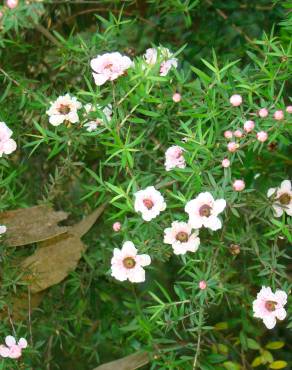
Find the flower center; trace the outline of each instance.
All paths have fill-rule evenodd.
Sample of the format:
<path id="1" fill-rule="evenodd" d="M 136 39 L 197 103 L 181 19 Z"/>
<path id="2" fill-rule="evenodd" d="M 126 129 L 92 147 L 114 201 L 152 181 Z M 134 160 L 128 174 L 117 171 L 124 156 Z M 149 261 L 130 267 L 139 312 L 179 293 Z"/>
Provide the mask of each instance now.
<path id="1" fill-rule="evenodd" d="M 153 201 L 150 199 L 145 199 L 144 198 L 143 203 L 148 210 L 152 209 L 154 205 Z"/>
<path id="2" fill-rule="evenodd" d="M 177 240 L 181 242 L 187 242 L 189 238 L 188 233 L 182 231 L 180 232 L 176 235 L 176 240 Z"/>
<path id="3" fill-rule="evenodd" d="M 275 307 L 277 303 L 278 302 L 270 301 L 266 301 L 265 306 L 266 309 L 270 312 L 271 312 L 275 311 Z"/>
<path id="4" fill-rule="evenodd" d="M 125 268 L 130 269 L 134 268 L 136 264 L 135 260 L 133 260 L 135 259 L 131 257 L 127 257 L 123 260 L 123 264 Z"/>
<path id="5" fill-rule="evenodd" d="M 200 217 L 201 216 L 209 217 L 211 213 L 211 207 L 209 205 L 205 204 L 206 205 L 201 206 L 199 210 Z"/>
<path id="6" fill-rule="evenodd" d="M 111 63 L 107 63 L 109 64 L 106 64 L 104 68 L 110 70 L 113 66 L 113 64 Z"/>
<path id="7" fill-rule="evenodd" d="M 291 196 L 287 193 L 282 194 L 279 198 L 279 202 L 283 205 L 287 205 L 289 204 L 291 200 Z"/>
<path id="8" fill-rule="evenodd" d="M 64 115 L 69 113 L 70 111 L 70 107 L 67 105 L 65 105 L 61 104 L 58 110 L 61 114 L 65 114 Z"/>

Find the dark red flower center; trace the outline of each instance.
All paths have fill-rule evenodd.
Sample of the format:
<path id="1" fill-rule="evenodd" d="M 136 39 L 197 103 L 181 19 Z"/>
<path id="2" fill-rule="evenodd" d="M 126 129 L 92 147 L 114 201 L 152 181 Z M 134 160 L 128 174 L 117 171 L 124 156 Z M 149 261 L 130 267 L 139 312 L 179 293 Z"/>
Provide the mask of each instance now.
<path id="1" fill-rule="evenodd" d="M 176 235 L 176 240 L 177 240 L 181 242 L 187 242 L 189 238 L 188 233 L 182 231 L 180 232 Z"/>
<path id="2" fill-rule="evenodd" d="M 283 205 L 287 205 L 289 204 L 291 200 L 291 196 L 287 193 L 282 194 L 279 198 L 279 202 Z"/>
<path id="3" fill-rule="evenodd" d="M 148 210 L 152 209 L 152 208 L 154 205 L 153 201 L 150 199 L 145 199 L 144 198 L 143 203 Z"/>
<path id="4" fill-rule="evenodd" d="M 206 205 L 201 206 L 199 210 L 200 217 L 201 216 L 209 217 L 211 213 L 211 207 L 209 205 L 205 204 Z"/>
<path id="5" fill-rule="evenodd" d="M 134 268 L 136 264 L 135 260 L 133 260 L 135 259 L 131 257 L 127 257 L 123 260 L 123 264 L 125 268 L 130 269 Z"/>
<path id="6" fill-rule="evenodd" d="M 275 308 L 277 304 L 277 302 L 271 301 L 266 301 L 265 306 L 266 309 L 270 312 L 276 311 L 275 310 Z"/>
<path id="7" fill-rule="evenodd" d="M 70 107 L 67 105 L 65 105 L 61 104 L 58 110 L 60 113 L 65 115 L 69 113 L 70 111 Z"/>

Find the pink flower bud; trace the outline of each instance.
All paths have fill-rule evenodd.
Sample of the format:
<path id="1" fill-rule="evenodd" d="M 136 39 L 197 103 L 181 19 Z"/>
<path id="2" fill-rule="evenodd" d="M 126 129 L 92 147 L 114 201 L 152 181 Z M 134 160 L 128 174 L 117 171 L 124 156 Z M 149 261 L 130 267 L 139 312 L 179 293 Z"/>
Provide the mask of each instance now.
<path id="1" fill-rule="evenodd" d="M 292 106 L 287 106 L 286 108 L 286 112 L 290 114 L 292 113 Z"/>
<path id="2" fill-rule="evenodd" d="M 221 163 L 222 165 L 222 167 L 227 168 L 230 166 L 230 160 L 226 158 L 224 158 Z"/>
<path id="3" fill-rule="evenodd" d="M 267 117 L 269 113 L 267 109 L 265 108 L 261 108 L 258 112 L 259 117 L 264 118 L 266 118 Z"/>
<path id="4" fill-rule="evenodd" d="M 239 144 L 234 142 L 231 142 L 227 144 L 228 151 L 234 153 L 232 152 L 236 152 L 239 147 Z"/>
<path id="5" fill-rule="evenodd" d="M 177 103 L 181 101 L 181 95 L 179 93 L 175 93 L 172 98 L 175 103 Z"/>
<path id="6" fill-rule="evenodd" d="M 282 110 L 278 110 L 276 111 L 275 111 L 274 115 L 274 119 L 277 120 L 282 120 L 284 117 L 284 112 Z"/>
<path id="7" fill-rule="evenodd" d="M 238 129 L 239 130 L 234 131 L 234 136 L 238 138 L 241 138 L 243 135 L 242 131 Z"/>
<path id="8" fill-rule="evenodd" d="M 113 229 L 115 232 L 119 232 L 121 229 L 121 223 L 119 222 L 115 222 L 113 225 Z"/>
<path id="9" fill-rule="evenodd" d="M 232 131 L 228 130 L 224 132 L 224 136 L 226 139 L 230 139 L 234 136 L 233 135 Z"/>
<path id="10" fill-rule="evenodd" d="M 234 184 L 232 185 L 234 190 L 236 191 L 240 191 L 244 190 L 245 186 L 245 182 L 242 180 L 236 180 L 232 183 Z"/>
<path id="11" fill-rule="evenodd" d="M 233 105 L 231 106 L 240 106 L 242 103 L 242 97 L 240 95 L 236 94 L 234 95 L 232 95 L 229 100 L 231 101 L 229 102 Z"/>
<path id="12" fill-rule="evenodd" d="M 12 9 L 17 7 L 18 3 L 18 0 L 7 0 L 6 4 L 8 7 L 8 8 Z"/>
<path id="13" fill-rule="evenodd" d="M 0 11 L 0 20 L 3 16 L 3 12 Z"/>
<path id="14" fill-rule="evenodd" d="M 199 282 L 199 287 L 201 290 L 205 290 L 207 288 L 207 284 L 206 281 L 203 280 Z"/>
<path id="15" fill-rule="evenodd" d="M 244 125 L 244 130 L 248 133 L 252 131 L 254 129 L 255 125 L 254 121 L 250 120 L 249 120 L 245 122 Z"/>
<path id="16" fill-rule="evenodd" d="M 261 131 L 257 133 L 257 140 L 261 142 L 265 142 L 267 140 L 268 136 L 267 132 L 263 131 Z"/>

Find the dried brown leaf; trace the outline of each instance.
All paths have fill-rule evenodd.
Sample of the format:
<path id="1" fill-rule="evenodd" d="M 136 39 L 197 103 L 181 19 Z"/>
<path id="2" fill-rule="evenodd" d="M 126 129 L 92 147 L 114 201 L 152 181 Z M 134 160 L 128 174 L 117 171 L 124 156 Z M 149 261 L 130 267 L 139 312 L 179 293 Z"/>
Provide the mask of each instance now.
<path id="1" fill-rule="evenodd" d="M 18 210 L 6 211 L 0 214 L 0 224 L 7 226 L 7 231 L 5 235 L 7 245 L 12 247 L 30 244 L 48 239 L 64 233 L 69 229 L 63 226 L 58 226 L 59 222 L 66 219 L 68 215 L 62 211 L 55 211 L 50 207 L 46 205 L 41 205 L 29 208 L 17 209 Z"/>
<path id="2" fill-rule="evenodd" d="M 146 352 L 138 352 L 131 355 L 125 357 L 118 360 L 114 361 L 101 365 L 94 369 L 95 370 L 134 370 L 140 368 L 150 362 L 149 354 Z"/>

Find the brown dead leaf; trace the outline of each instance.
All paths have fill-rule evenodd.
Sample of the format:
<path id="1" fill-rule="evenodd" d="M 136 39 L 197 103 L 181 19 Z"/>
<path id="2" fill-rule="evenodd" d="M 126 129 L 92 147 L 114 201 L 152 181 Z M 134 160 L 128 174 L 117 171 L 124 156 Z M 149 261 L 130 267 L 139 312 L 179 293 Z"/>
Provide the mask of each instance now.
<path id="1" fill-rule="evenodd" d="M 149 357 L 149 353 L 145 352 L 138 352 L 131 355 L 125 357 L 118 360 L 114 361 L 101 365 L 94 369 L 95 370 L 134 370 L 140 368 L 148 363 L 149 363 L 150 359 Z"/>
<path id="2" fill-rule="evenodd" d="M 64 233 L 69 229 L 63 226 L 58 226 L 59 222 L 66 219 L 68 215 L 62 211 L 54 211 L 49 205 L 41 205 L 29 208 L 17 209 L 18 210 L 7 211 L 0 213 L 0 224 L 7 226 L 7 231 L 5 235 L 7 245 L 12 247 L 30 244 L 48 239 Z"/>
<path id="3" fill-rule="evenodd" d="M 102 205 L 91 214 L 75 225 L 69 228 L 66 233 L 44 241 L 39 243 L 39 246 L 33 255 L 26 258 L 21 264 L 21 268 L 29 273 L 26 277 L 26 282 L 29 282 L 31 291 L 33 293 L 38 293 L 62 281 L 69 273 L 75 269 L 86 247 L 80 238 L 83 235 L 89 230 L 103 211 L 106 205 Z"/>

